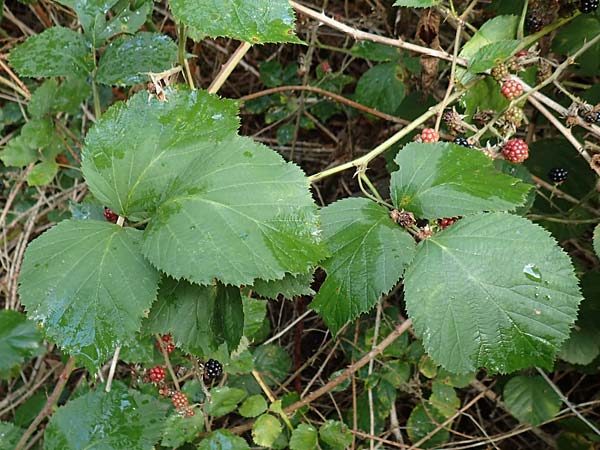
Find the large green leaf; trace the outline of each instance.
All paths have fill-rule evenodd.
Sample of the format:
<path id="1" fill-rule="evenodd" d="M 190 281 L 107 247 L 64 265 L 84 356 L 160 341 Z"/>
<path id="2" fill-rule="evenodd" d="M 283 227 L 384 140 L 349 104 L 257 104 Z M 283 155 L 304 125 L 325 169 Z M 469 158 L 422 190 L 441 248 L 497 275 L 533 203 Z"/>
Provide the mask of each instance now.
<path id="1" fill-rule="evenodd" d="M 68 352 L 85 356 L 89 361 L 88 367 L 97 367 L 120 345 L 132 338 L 140 327 L 141 318 L 150 307 L 156 296 L 158 273 L 143 257 L 140 250 L 141 231 L 93 220 L 77 221 L 67 220 L 52 228 L 30 244 L 25 254 L 20 277 L 20 296 L 30 318 L 40 322 L 45 329 L 47 335 Z"/>
<path id="2" fill-rule="evenodd" d="M 104 450 L 151 450 L 161 437 L 167 404 L 159 401 L 156 397 L 139 393 L 116 384 L 108 394 L 102 389 L 89 393 L 69 402 L 54 413 L 44 435 L 46 450 L 87 449 Z"/>
<path id="3" fill-rule="evenodd" d="M 415 243 L 411 236 L 391 219 L 386 208 L 364 198 L 349 198 L 337 202 L 323 209 L 322 214 L 323 237 L 333 256 L 321 263 L 328 275 L 311 305 L 323 318 L 332 332 L 337 333 L 346 322 L 371 309 L 382 295 L 390 291 L 398 282 L 414 253 Z"/>
<path id="4" fill-rule="evenodd" d="M 284 278 L 280 280 L 273 280 L 269 281 L 261 280 L 256 280 L 252 288 L 252 290 L 262 297 L 273 299 L 277 299 L 280 294 L 287 299 L 292 299 L 297 296 L 306 295 L 313 295 L 314 293 L 311 287 L 311 284 L 313 280 L 313 269 L 311 271 L 305 274 L 294 275 L 286 274 Z"/>
<path id="5" fill-rule="evenodd" d="M 464 218 L 438 234 L 420 243 L 415 257 L 405 274 L 405 297 L 409 315 L 413 320 L 416 332 L 423 340 L 424 346 L 433 359 L 450 371 L 458 373 L 473 371 L 482 366 L 494 372 L 508 372 L 535 365 L 551 367 L 557 351 L 568 336 L 570 328 L 576 317 L 581 296 L 569 257 L 559 248 L 547 231 L 525 219 L 508 214 L 488 213 Z"/>
<path id="6" fill-rule="evenodd" d="M 399 209 L 405 209 L 422 218 L 438 218 L 460 216 L 485 211 L 499 211 L 512 210 L 525 203 L 527 194 L 532 186 L 524 183 L 519 180 L 499 172 L 494 168 L 492 160 L 479 151 L 448 143 L 424 144 L 418 143 L 410 143 L 399 152 L 394 161 L 398 164 L 399 170 L 392 173 L 390 190 L 394 205 Z"/>
<path id="7" fill-rule="evenodd" d="M 213 431 L 205 438 L 201 441 L 198 447 L 198 450 L 248 450 L 250 448 L 244 439 L 236 435 L 225 429 Z"/>
<path id="8" fill-rule="evenodd" d="M 416 443 L 435 430 L 446 420 L 446 417 L 436 408 L 422 404 L 418 404 L 411 412 L 406 425 L 408 435 L 412 442 Z M 445 428 L 441 428 L 429 439 L 420 446 L 420 448 L 443 448 L 443 445 L 448 441 L 450 436 L 449 431 Z"/>
<path id="9" fill-rule="evenodd" d="M 199 39 L 203 36 L 218 37 L 229 37 L 253 43 L 282 42 L 299 42 L 294 33 L 294 13 L 287 0 L 170 0 L 170 6 L 173 14 L 176 19 L 189 26 L 193 34 Z"/>
<path id="10" fill-rule="evenodd" d="M 217 291 L 217 286 L 200 286 L 189 283 L 183 280 L 178 281 L 165 277 L 162 282 L 158 294 L 158 298 L 151 310 L 144 329 L 152 333 L 171 334 L 176 342 L 186 351 L 200 357 L 209 354 L 217 349 L 218 345 L 224 341 L 213 332 L 216 326 L 214 314 Z"/>
<path id="11" fill-rule="evenodd" d="M 5 372 L 22 363 L 28 358 L 39 355 L 44 351 L 41 343 L 42 337 L 40 333 L 33 322 L 27 320 L 24 314 L 10 310 L 4 310 L 0 312 L 0 356 L 0 376 Z"/>
<path id="12" fill-rule="evenodd" d="M 23 43 L 19 45 L 11 52 L 10 59 L 11 64 L 21 76 L 30 77 L 45 77 L 79 75 L 86 76 L 92 71 L 93 67 L 92 51 L 81 34 L 63 27 L 52 27 L 37 35 L 32 36 Z"/>
<path id="13" fill-rule="evenodd" d="M 244 315 L 242 299 L 240 293 L 240 289 L 235 286 L 225 286 L 218 282 L 214 315 L 214 323 L 217 325 L 214 330 L 215 334 L 220 336 L 227 344 L 229 349 L 232 351 L 236 349 L 243 334 L 244 326 Z"/>
<path id="14" fill-rule="evenodd" d="M 326 254 L 319 242 L 316 208 L 308 190 L 308 180 L 298 167 L 285 161 L 273 151 L 246 138 L 237 137 L 218 144 L 208 143 L 195 145 L 198 156 L 174 183 L 174 188 L 165 195 L 165 200 L 145 231 L 144 253 L 155 266 L 177 278 L 182 277 L 203 285 L 216 278 L 227 284 L 252 284 L 257 277 L 266 280 L 283 278 L 286 273 L 303 274 L 316 265 Z"/>
<path id="15" fill-rule="evenodd" d="M 222 139 L 236 130 L 240 121 L 236 117 L 237 109 L 234 102 L 209 95 L 203 91 L 184 92 L 168 91 L 166 103 L 149 97 L 147 92 L 141 92 L 135 95 L 126 103 L 119 103 L 107 110 L 87 135 L 82 166 L 84 175 L 94 196 L 101 202 L 116 212 L 126 216 L 143 215 L 156 208 L 161 195 L 198 154 L 197 142 Z"/>
<path id="16" fill-rule="evenodd" d="M 485 45 L 477 50 L 477 51 L 470 60 L 468 70 L 473 73 L 483 72 L 494 67 L 498 61 L 503 61 L 509 57 L 518 47 L 521 41 L 517 40 L 502 40 Z"/>
<path id="17" fill-rule="evenodd" d="M 148 72 L 158 73 L 170 69 L 177 60 L 177 45 L 168 36 L 158 33 L 140 32 L 133 35 L 121 36 L 110 43 L 99 60 L 96 80 L 101 84 L 124 86 L 134 85 L 149 81 Z"/>
<path id="18" fill-rule="evenodd" d="M 504 388 L 503 394 L 504 402 L 512 414 L 518 419 L 534 426 L 536 426 L 552 418 L 559 412 L 561 401 L 559 397 L 541 376 L 527 377 L 529 376 L 515 376 L 508 381 Z"/>

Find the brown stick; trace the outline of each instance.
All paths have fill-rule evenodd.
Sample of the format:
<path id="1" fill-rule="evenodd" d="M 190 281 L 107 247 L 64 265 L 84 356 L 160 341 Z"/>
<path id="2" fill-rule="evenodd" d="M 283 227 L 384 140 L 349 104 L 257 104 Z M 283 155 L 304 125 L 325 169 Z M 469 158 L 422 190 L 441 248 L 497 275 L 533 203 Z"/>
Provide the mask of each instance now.
<path id="1" fill-rule="evenodd" d="M 358 103 L 332 92 L 313 86 L 305 86 L 301 85 L 293 86 L 284 86 L 276 87 L 264 90 L 244 96 L 239 99 L 244 102 L 264 96 L 286 91 L 307 91 L 317 93 L 331 98 L 337 101 L 353 108 L 370 114 L 377 117 L 388 121 L 406 125 L 410 123 L 410 121 L 396 117 Z"/>
<path id="2" fill-rule="evenodd" d="M 51 415 L 54 407 L 59 397 L 62 392 L 71 372 L 74 368 L 75 360 L 72 356 L 68 361 L 65 367 L 59 377 L 59 380 L 50 396 L 47 400 L 46 406 L 39 413 L 27 429 L 17 444 L 15 450 L 22 450 L 29 438 L 37 428 L 44 418 Z"/>

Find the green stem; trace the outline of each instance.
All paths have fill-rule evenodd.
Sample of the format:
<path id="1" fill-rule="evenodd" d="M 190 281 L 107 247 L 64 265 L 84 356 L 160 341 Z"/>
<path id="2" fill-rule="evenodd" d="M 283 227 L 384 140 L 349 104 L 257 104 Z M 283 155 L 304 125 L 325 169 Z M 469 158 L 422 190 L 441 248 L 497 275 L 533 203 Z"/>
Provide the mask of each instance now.
<path id="1" fill-rule="evenodd" d="M 96 119 L 99 119 L 102 113 L 99 95 L 97 85 L 94 79 L 92 79 L 92 87 L 94 106 L 94 112 Z"/>

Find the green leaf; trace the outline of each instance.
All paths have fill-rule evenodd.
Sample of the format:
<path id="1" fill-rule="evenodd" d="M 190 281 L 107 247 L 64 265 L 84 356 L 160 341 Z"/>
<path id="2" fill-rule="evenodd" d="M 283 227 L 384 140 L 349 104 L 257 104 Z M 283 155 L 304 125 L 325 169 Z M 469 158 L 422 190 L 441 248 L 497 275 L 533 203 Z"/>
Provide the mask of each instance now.
<path id="1" fill-rule="evenodd" d="M 21 76 L 38 78 L 43 77 L 81 75 L 86 77 L 93 69 L 92 52 L 82 35 L 69 29 L 61 27 L 52 27 L 37 35 L 32 36 L 13 50 L 10 55 L 10 63 Z"/>
<path id="2" fill-rule="evenodd" d="M 9 422 L 0 421 L 0 448 L 5 449 L 11 449 L 16 448 L 16 446 L 25 431 L 22 429 Z"/>
<path id="3" fill-rule="evenodd" d="M 198 434 L 204 430 L 204 416 L 202 412 L 199 408 L 195 408 L 195 414 L 191 417 L 184 417 L 178 414 L 169 416 L 166 421 L 161 443 L 162 447 L 167 447 L 176 448 L 181 446 L 185 443 L 194 441 Z"/>
<path id="4" fill-rule="evenodd" d="M 583 43 L 589 41 L 600 33 L 600 21 L 597 14 L 582 14 L 558 30 L 556 36 L 552 41 L 552 48 L 554 52 L 565 55 L 571 55 L 582 46 Z M 584 54 L 577 58 L 577 64 L 572 70 L 583 76 L 593 76 L 597 74 L 600 69 L 600 62 L 597 56 L 600 51 L 600 44 L 598 43 L 588 49 Z"/>
<path id="5" fill-rule="evenodd" d="M 23 135 L 12 138 L 7 144 L 4 149 L 0 151 L 0 160 L 7 166 L 20 167 L 24 167 L 37 160 L 39 155 L 36 148 L 31 147 L 31 142 Z"/>
<path id="6" fill-rule="evenodd" d="M 130 450 L 134 448 L 141 450 L 151 450 L 159 439 L 162 433 L 167 404 L 157 400 L 155 396 L 146 395 L 115 384 L 109 394 L 102 389 L 88 393 L 69 402 L 54 413 L 44 435 L 46 450 L 82 449 L 87 448 L 119 450 Z"/>
<path id="7" fill-rule="evenodd" d="M 162 193 L 168 189 L 179 175 L 192 161 L 205 153 L 203 146 L 196 147 L 196 143 L 212 140 L 221 140 L 236 131 L 240 121 L 236 118 L 237 108 L 233 101 L 220 99 L 203 91 L 166 91 L 168 101 L 162 102 L 144 92 L 140 92 L 129 99 L 127 103 L 118 103 L 107 110 L 87 135 L 83 155 L 82 170 L 91 191 L 99 201 L 117 213 L 127 216 L 146 214 L 157 207 Z"/>
<path id="8" fill-rule="evenodd" d="M 293 299 L 294 297 L 303 295 L 306 296 L 314 295 L 314 292 L 311 288 L 311 284 L 313 280 L 313 269 L 311 271 L 305 274 L 294 275 L 286 274 L 283 279 L 268 281 L 257 279 L 252 287 L 252 290 L 262 297 L 273 299 L 277 299 L 280 294 L 287 299 Z"/>
<path id="9" fill-rule="evenodd" d="M 213 323 L 213 331 L 223 339 L 227 343 L 229 350 L 236 350 L 243 334 L 244 320 L 243 305 L 239 288 L 234 286 L 225 286 L 219 283 L 217 289 Z"/>
<path id="10" fill-rule="evenodd" d="M 458 56 L 471 60 L 475 56 L 479 49 L 495 42 L 506 40 L 512 40 L 515 38 L 519 20 L 519 16 L 507 15 L 500 15 L 489 20 L 475 33 L 471 39 L 466 42 Z M 464 69 L 457 69 L 458 79 L 464 84 L 475 76 Z"/>
<path id="11" fill-rule="evenodd" d="M 244 417 L 256 417 L 266 411 L 268 406 L 266 401 L 262 395 L 258 394 L 247 398 L 239 408 L 239 413 Z"/>
<path id="12" fill-rule="evenodd" d="M 533 187 L 516 179 L 498 172 L 494 167 L 492 160 L 479 151 L 448 143 L 424 144 L 418 143 L 410 143 L 399 152 L 394 161 L 398 164 L 399 170 L 392 173 L 390 189 L 393 203 L 399 209 L 405 209 L 422 218 L 438 218 L 460 216 L 485 211 L 501 211 L 512 210 L 525 202 L 527 193 Z"/>
<path id="13" fill-rule="evenodd" d="M 321 440 L 331 448 L 331 450 L 343 450 L 348 448 L 352 443 L 352 434 L 348 428 L 343 422 L 332 420 L 328 420 L 319 428 L 319 436 Z"/>
<path id="14" fill-rule="evenodd" d="M 300 42 L 294 34 L 294 13 L 287 0 L 225 0 L 217 2 L 210 0 L 171 0 L 170 6 L 175 19 L 189 26 L 194 38 L 199 41 L 203 36 L 216 37 L 229 37 L 255 44 L 257 43 Z"/>
<path id="15" fill-rule="evenodd" d="M 52 108 L 52 112 L 66 112 L 72 114 L 77 114 L 81 104 L 92 94 L 91 86 L 88 80 L 84 77 L 66 77 L 57 89 Z"/>
<path id="16" fill-rule="evenodd" d="M 169 69 L 177 62 L 177 45 L 168 36 L 158 33 L 140 32 L 133 35 L 121 36 L 110 43 L 100 58 L 96 75 L 96 81 L 106 85 L 129 86 L 149 81 L 148 72 L 158 73 Z"/>
<path id="17" fill-rule="evenodd" d="M 267 309 L 267 302 L 262 300 L 244 296 L 242 299 L 243 304 L 244 322 L 244 326 L 243 335 L 251 340 L 262 330 L 265 322 Z"/>
<path id="18" fill-rule="evenodd" d="M 50 112 L 53 104 L 55 95 L 59 85 L 55 79 L 49 79 L 39 86 L 32 95 L 28 105 L 28 113 L 35 119 L 39 119 Z"/>
<path id="19" fill-rule="evenodd" d="M 263 414 L 254 422 L 252 429 L 252 436 L 255 443 L 260 446 L 271 447 L 281 432 L 282 430 L 282 426 L 279 420 L 270 414 Z"/>
<path id="20" fill-rule="evenodd" d="M 308 180 L 297 166 L 284 162 L 280 156 L 266 147 L 245 138 L 240 137 L 218 144 L 208 144 L 200 151 L 201 155 L 177 181 L 177 188 L 170 192 L 146 230 L 144 242 L 144 254 L 158 268 L 177 278 L 182 277 L 200 284 L 207 284 L 214 278 L 231 285 L 252 284 L 257 277 L 265 280 L 280 279 L 288 272 L 294 274 L 305 273 L 326 255 L 325 250 L 320 243 L 316 208 L 308 190 Z"/>
<path id="21" fill-rule="evenodd" d="M 98 367 L 120 345 L 132 338 L 139 329 L 142 316 L 150 307 L 156 296 L 158 274 L 143 257 L 140 251 L 141 231 L 94 220 L 76 221 L 68 220 L 60 223 L 32 242 L 26 250 L 20 277 L 20 296 L 30 318 L 42 324 L 48 336 L 69 353 L 86 356 L 90 368 Z"/>
<path id="22" fill-rule="evenodd" d="M 205 404 L 207 414 L 214 417 L 219 417 L 229 413 L 237 408 L 237 406 L 247 395 L 246 391 L 237 388 L 223 387 L 216 387 L 211 390 L 211 397 L 209 402 Z"/>
<path id="23" fill-rule="evenodd" d="M 171 334 L 176 342 L 180 345 L 182 349 L 199 357 L 207 356 L 216 349 L 224 341 L 214 334 L 214 330 L 217 325 L 215 321 L 215 304 L 217 297 L 217 286 L 199 286 L 182 280 L 178 281 L 165 277 L 162 282 L 158 294 L 158 299 L 153 305 L 148 318 L 143 328 L 150 333 Z"/>
<path id="24" fill-rule="evenodd" d="M 432 392 L 428 402 L 443 415 L 445 419 L 452 417 L 460 406 L 460 401 L 453 387 L 438 381 L 434 381 L 432 384 Z"/>
<path id="25" fill-rule="evenodd" d="M 311 304 L 311 308 L 319 313 L 333 333 L 337 333 L 344 324 L 375 306 L 382 294 L 389 292 L 398 282 L 414 253 L 415 243 L 411 236 L 391 219 L 386 208 L 364 198 L 350 198 L 333 203 L 322 210 L 323 237 L 333 256 L 321 263 L 328 276 Z"/>
<path id="26" fill-rule="evenodd" d="M 254 359 L 255 369 L 259 372 L 265 375 L 265 381 L 270 385 L 274 385 L 278 381 L 282 382 L 287 376 L 292 364 L 291 358 L 288 352 L 280 346 L 273 344 L 262 345 L 255 350 L 254 355 Z"/>
<path id="27" fill-rule="evenodd" d="M 595 252 L 598 257 L 600 257 L 600 224 L 594 228 L 593 237 L 593 247 Z"/>
<path id="28" fill-rule="evenodd" d="M 362 75 L 357 84 L 356 91 L 356 101 L 364 105 L 371 107 L 388 114 L 395 114 L 403 100 L 405 95 L 404 74 L 404 70 L 399 64 L 393 63 L 385 63 L 374 66 Z"/>
<path id="29" fill-rule="evenodd" d="M 310 424 L 302 423 L 297 428 L 293 430 L 289 444 L 290 450 L 299 450 L 314 449 L 318 448 L 318 435 L 317 430 L 314 426 Z"/>
<path id="30" fill-rule="evenodd" d="M 4 310 L 0 312 L 0 356 L 0 374 L 7 372 L 15 366 L 24 362 L 28 359 L 38 355 L 43 354 L 44 350 L 41 344 L 42 337 L 40 333 L 33 322 L 27 320 L 24 314 L 10 310 Z"/>
<path id="31" fill-rule="evenodd" d="M 27 182 L 29 186 L 41 186 L 49 184 L 53 180 L 55 176 L 58 171 L 58 164 L 53 161 L 42 161 L 34 166 L 29 173 L 27 177 Z"/>
<path id="32" fill-rule="evenodd" d="M 508 409 L 517 419 L 535 426 L 539 425 L 548 420 L 552 419 L 560 410 L 561 401 L 559 397 L 541 376 L 515 376 L 508 381 L 504 388 L 503 392 L 504 402 Z"/>
<path id="33" fill-rule="evenodd" d="M 396 47 L 368 41 L 357 41 L 351 49 L 352 55 L 373 61 L 383 62 L 394 61 L 398 60 L 401 56 L 400 50 Z"/>
<path id="34" fill-rule="evenodd" d="M 91 34 L 97 22 L 105 21 L 104 17 L 108 12 L 119 0 L 57 0 L 57 2 L 74 10 L 77 15 L 82 27 L 86 34 Z"/>
<path id="35" fill-rule="evenodd" d="M 437 428 L 442 423 L 447 419 L 435 408 L 430 407 L 426 408 L 423 404 L 418 404 L 412 411 L 407 422 L 407 433 L 413 444 L 419 441 Z M 449 439 L 450 435 L 448 430 L 442 428 L 430 438 L 422 444 L 420 448 L 441 448 Z"/>
<path id="36" fill-rule="evenodd" d="M 479 81 L 464 94 L 460 100 L 465 109 L 465 114 L 468 118 L 472 118 L 473 114 L 480 110 L 484 110 L 503 111 L 509 105 L 509 101 L 502 95 L 500 87 L 496 81 L 491 77 L 486 77 Z"/>
<path id="37" fill-rule="evenodd" d="M 517 40 L 501 40 L 480 47 L 470 60 L 469 63 L 468 70 L 472 73 L 476 74 L 480 72 L 483 72 L 495 66 L 498 61 L 503 61 L 512 55 L 513 53 L 519 46 L 521 41 Z"/>
<path id="38" fill-rule="evenodd" d="M 249 450 L 250 448 L 244 439 L 234 434 L 227 430 L 223 429 L 224 430 L 217 430 L 211 433 L 199 443 L 198 450 Z"/>
<path id="39" fill-rule="evenodd" d="M 396 0 L 393 6 L 409 7 L 426 8 L 438 5 L 441 3 L 441 0 Z"/>
<path id="40" fill-rule="evenodd" d="M 551 368 L 557 351 L 568 336 L 570 328 L 576 317 L 581 296 L 569 257 L 560 249 L 547 231 L 523 218 L 503 213 L 489 213 L 463 218 L 447 229 L 420 243 L 415 256 L 405 275 L 405 296 L 407 308 L 417 333 L 431 357 L 448 370 L 457 373 L 471 372 L 482 366 L 493 372 L 504 373 L 536 365 Z M 431 270 L 436 267 L 444 270 Z"/>

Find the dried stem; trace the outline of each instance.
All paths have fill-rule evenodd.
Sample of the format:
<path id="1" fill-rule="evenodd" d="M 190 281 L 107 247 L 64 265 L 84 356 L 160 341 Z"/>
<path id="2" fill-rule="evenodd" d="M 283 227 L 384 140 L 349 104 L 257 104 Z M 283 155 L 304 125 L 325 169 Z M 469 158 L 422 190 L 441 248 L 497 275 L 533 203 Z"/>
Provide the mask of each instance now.
<path id="1" fill-rule="evenodd" d="M 251 48 L 251 44 L 247 42 L 243 42 L 236 50 L 230 58 L 221 69 L 217 76 L 213 81 L 209 87 L 207 91 L 211 94 L 217 93 L 232 72 L 246 54 Z"/>

